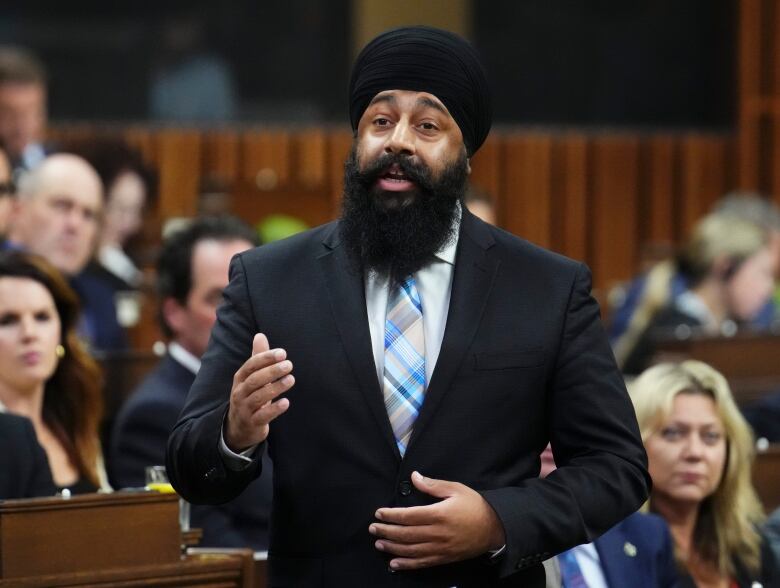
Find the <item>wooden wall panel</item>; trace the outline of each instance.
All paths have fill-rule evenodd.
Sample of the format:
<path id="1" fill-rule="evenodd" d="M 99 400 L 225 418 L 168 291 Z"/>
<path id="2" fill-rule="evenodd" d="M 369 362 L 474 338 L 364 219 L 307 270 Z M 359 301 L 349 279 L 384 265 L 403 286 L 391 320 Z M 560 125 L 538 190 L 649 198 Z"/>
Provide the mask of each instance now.
<path id="1" fill-rule="evenodd" d="M 726 143 L 716 136 L 689 134 L 683 137 L 681 144 L 681 194 L 679 214 L 681 225 L 681 236 L 687 235 L 697 220 L 709 211 L 716 200 L 727 191 L 726 152 Z"/>
<path id="2" fill-rule="evenodd" d="M 588 239 L 590 178 L 588 169 L 589 161 L 587 136 L 580 134 L 567 134 L 554 139 L 552 157 L 553 165 L 551 181 L 554 196 L 552 209 L 554 232 L 553 249 L 574 259 L 585 260 L 588 256 Z"/>
<path id="3" fill-rule="evenodd" d="M 239 179 L 240 159 L 240 144 L 238 131 L 230 130 L 219 130 L 205 133 L 203 140 L 203 171 L 204 175 L 226 183 L 231 183 Z"/>
<path id="4" fill-rule="evenodd" d="M 592 254 L 591 266 L 595 274 L 597 286 L 609 288 L 617 282 L 625 280 L 635 272 L 638 259 L 638 241 L 637 237 L 639 224 L 638 213 L 639 140 L 636 136 L 597 136 L 593 142 L 593 214 L 590 225 Z"/>
<path id="5" fill-rule="evenodd" d="M 197 194 L 201 173 L 201 159 L 202 137 L 198 131 L 168 129 L 159 131 L 157 137 L 157 163 L 159 175 L 159 201 L 158 208 L 161 219 L 180 216 L 190 216 L 195 214 L 197 205 Z"/>
<path id="6" fill-rule="evenodd" d="M 326 146 L 328 157 L 327 157 L 330 182 L 329 190 L 333 205 L 333 210 L 338 211 L 341 205 L 343 189 L 344 164 L 349 154 L 353 141 L 353 137 L 351 131 L 341 130 L 329 133 Z"/>
<path id="7" fill-rule="evenodd" d="M 326 186 L 328 171 L 327 139 L 324 129 L 310 129 L 293 135 L 293 162 L 297 183 L 308 189 L 321 189 Z"/>
<path id="8" fill-rule="evenodd" d="M 542 246 L 550 247 L 552 243 L 552 168 L 552 139 L 550 135 L 535 134 L 519 135 L 506 137 L 503 158 L 505 174 L 505 194 L 502 209 L 504 210 L 503 223 L 506 229 Z"/>
<path id="9" fill-rule="evenodd" d="M 500 210 L 499 195 L 502 191 L 502 162 L 501 151 L 503 142 L 498 133 L 493 133 L 485 142 L 479 150 L 470 160 L 472 172 L 469 180 L 475 188 L 481 191 L 491 199 L 499 217 L 502 217 L 505 211 Z"/>
<path id="10" fill-rule="evenodd" d="M 595 285 L 601 289 L 635 275 L 650 246 L 651 253 L 658 253 L 657 245 L 678 244 L 687 230 L 735 181 L 737 162 L 733 155 L 735 142 L 725 135 L 557 132 L 517 129 L 497 129 L 472 161 L 472 181 L 495 199 L 499 225 L 525 238 L 592 265 Z M 162 129 L 136 127 L 106 129 L 100 126 L 72 125 L 54 129 L 51 137 L 83 140 L 108 133 L 123 135 L 146 154 L 160 170 L 159 219 L 164 222 L 168 217 L 195 214 L 198 184 L 206 174 L 219 174 L 233 188 L 234 211 L 251 223 L 272 212 L 293 214 L 314 225 L 334 219 L 340 211 L 344 162 L 353 141 L 348 129 L 317 128 L 300 130 L 259 131 Z"/>
<path id="11" fill-rule="evenodd" d="M 679 151 L 674 137 L 666 135 L 649 138 L 642 147 L 641 190 L 641 199 L 640 211 L 642 220 L 642 238 L 655 247 L 671 246 L 678 237 L 675 203 L 678 195 L 678 161 Z"/>
<path id="12" fill-rule="evenodd" d="M 242 164 L 241 179 L 255 183 L 258 189 L 268 191 L 283 188 L 289 185 L 292 173 L 291 164 L 291 133 L 284 131 L 250 131 L 243 134 L 241 140 Z"/>

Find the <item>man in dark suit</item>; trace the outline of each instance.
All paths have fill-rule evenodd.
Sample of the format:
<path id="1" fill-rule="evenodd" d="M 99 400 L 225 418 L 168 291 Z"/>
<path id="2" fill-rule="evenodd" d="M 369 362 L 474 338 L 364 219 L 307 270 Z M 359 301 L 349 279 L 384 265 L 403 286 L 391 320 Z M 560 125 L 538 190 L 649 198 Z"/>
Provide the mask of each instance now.
<path id="1" fill-rule="evenodd" d="M 0 413 L 0 447 L 5 448 L 0 453 L 0 500 L 6 499 L 27 498 L 46 496 L 53 496 L 56 492 L 46 454 L 39 444 L 31 422 L 23 417 L 6 413 Z"/>
<path id="2" fill-rule="evenodd" d="M 174 486 L 192 502 L 219 502 L 230 499 L 261 472 L 260 456 L 268 449 L 274 462 L 274 497 L 268 576 L 272 586 L 544 586 L 543 560 L 574 545 L 592 540 L 639 507 L 648 494 L 646 459 L 630 402 L 601 326 L 587 268 L 479 221 L 461 206 L 471 157 L 487 136 L 491 121 L 488 85 L 475 50 L 458 35 L 426 27 L 408 27 L 381 34 L 360 53 L 352 73 L 350 114 L 356 140 L 345 170 L 344 208 L 341 220 L 237 256 L 202 367 L 169 442 L 168 467 Z M 538 480 L 540 453 L 550 439 L 561 465 L 554 480 Z"/>
<path id="3" fill-rule="evenodd" d="M 110 469 L 115 487 L 144 486 L 145 466 L 164 464 L 167 438 L 176 421 L 200 366 L 200 358 L 205 350 L 217 307 L 228 280 L 228 267 L 232 256 L 257 245 L 257 237 L 251 229 L 236 219 L 223 217 L 198 220 L 168 238 L 163 246 L 157 268 L 162 328 L 171 339 L 166 356 L 127 401 L 118 414 L 111 440 Z M 218 506 L 195 506 L 191 508 L 191 525 L 203 529 L 202 545 L 222 547 L 251 547 L 256 550 L 267 550 L 272 486 L 270 475 L 253 482 L 241 496 L 226 504 Z M 272 467 L 267 460 L 263 467 Z"/>
<path id="4" fill-rule="evenodd" d="M 104 351 L 120 350 L 127 347 L 126 336 L 117 319 L 113 293 L 109 285 L 98 277 L 84 272 L 93 253 L 103 211 L 103 186 L 97 173 L 87 161 L 77 155 L 61 153 L 47 157 L 35 168 L 21 177 L 9 224 L 6 247 L 25 249 L 43 257 L 62 272 L 78 295 L 81 303 L 82 317 L 79 330 L 93 350 Z"/>

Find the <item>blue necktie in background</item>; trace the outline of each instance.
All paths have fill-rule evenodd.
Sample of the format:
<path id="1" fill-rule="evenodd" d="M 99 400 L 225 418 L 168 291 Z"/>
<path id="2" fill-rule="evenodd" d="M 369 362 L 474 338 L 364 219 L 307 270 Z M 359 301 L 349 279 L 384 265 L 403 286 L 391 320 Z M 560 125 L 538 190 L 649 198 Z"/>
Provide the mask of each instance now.
<path id="1" fill-rule="evenodd" d="M 564 588 L 589 588 L 577 561 L 573 550 L 568 550 L 558 555 L 559 564 Z"/>

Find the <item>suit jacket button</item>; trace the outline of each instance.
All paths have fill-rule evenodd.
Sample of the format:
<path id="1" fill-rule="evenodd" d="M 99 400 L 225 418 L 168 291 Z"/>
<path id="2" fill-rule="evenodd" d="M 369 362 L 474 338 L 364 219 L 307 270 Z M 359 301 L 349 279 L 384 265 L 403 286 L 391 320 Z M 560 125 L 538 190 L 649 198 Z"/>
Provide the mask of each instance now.
<path id="1" fill-rule="evenodd" d="M 402 496 L 409 496 L 412 492 L 412 485 L 410 481 L 404 481 L 400 482 L 399 487 L 399 491 Z"/>

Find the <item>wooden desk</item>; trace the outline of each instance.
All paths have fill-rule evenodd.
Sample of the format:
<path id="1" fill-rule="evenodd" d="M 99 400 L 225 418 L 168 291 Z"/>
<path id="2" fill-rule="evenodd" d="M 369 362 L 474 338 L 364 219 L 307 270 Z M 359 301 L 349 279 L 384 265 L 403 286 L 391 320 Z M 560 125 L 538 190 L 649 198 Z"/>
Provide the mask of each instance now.
<path id="1" fill-rule="evenodd" d="M 46 498 L 0 502 L 0 587 L 24 586 L 231 586 L 250 588 L 254 586 L 254 563 L 252 550 L 235 550 L 210 553 L 206 550 L 182 556 L 182 537 L 178 521 L 178 496 L 171 494 L 118 492 L 111 494 L 95 494 L 76 496 L 70 499 Z"/>
<path id="2" fill-rule="evenodd" d="M 656 361 L 681 361 L 685 359 L 695 359 L 707 363 L 722 373 L 728 380 L 738 405 L 746 405 L 773 391 L 780 390 L 780 335 L 775 333 L 740 333 L 732 337 L 709 337 L 695 334 L 683 339 L 669 339 L 657 344 Z"/>
<path id="3" fill-rule="evenodd" d="M 768 514 L 780 506 L 780 444 L 772 444 L 767 450 L 758 452 L 753 469 L 753 483 L 765 509 Z"/>

